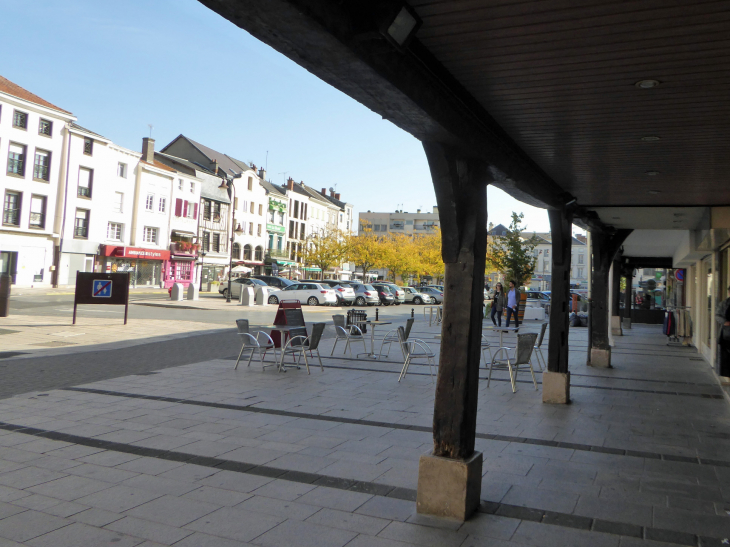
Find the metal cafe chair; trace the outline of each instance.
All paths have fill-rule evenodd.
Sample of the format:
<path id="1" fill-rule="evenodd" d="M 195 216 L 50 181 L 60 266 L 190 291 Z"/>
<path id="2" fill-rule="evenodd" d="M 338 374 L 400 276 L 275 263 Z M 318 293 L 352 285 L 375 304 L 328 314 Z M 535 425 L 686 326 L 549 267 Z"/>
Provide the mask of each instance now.
<path id="1" fill-rule="evenodd" d="M 249 332 L 249 321 L 246 319 L 238 319 L 236 322 L 238 334 L 243 340 L 242 346 L 234 368 L 236 371 L 242 356 L 245 351 L 250 351 L 247 366 L 250 366 L 252 358 L 255 352 L 258 352 L 259 358 L 264 369 L 268 366 L 274 366 L 271 364 L 265 365 L 263 359 L 268 350 L 272 350 L 276 361 L 276 347 L 273 341 L 269 335 L 262 331 L 255 332 L 255 335 Z"/>
<path id="2" fill-rule="evenodd" d="M 405 339 L 405 331 L 402 326 L 397 328 L 397 334 L 399 342 L 405 358 L 404 364 L 398 379 L 398 383 L 406 375 L 412 359 L 417 358 L 425 358 L 428 360 L 431 379 L 433 382 L 433 375 L 432 366 L 434 365 L 433 360 L 436 356 L 435 354 L 426 343 L 426 342 L 420 339 Z"/>
<path id="3" fill-rule="evenodd" d="M 482 356 L 484 360 L 485 366 L 491 361 L 492 361 L 493 357 L 491 349 L 491 344 L 483 333 L 481 336 L 481 348 Z M 487 360 L 485 351 L 488 351 L 490 356 L 490 360 Z"/>
<path id="4" fill-rule="evenodd" d="M 347 327 L 345 321 L 345 316 L 340 314 L 332 316 L 335 327 L 335 332 L 336 336 L 331 353 L 332 356 L 338 341 L 343 340 L 346 342 L 343 354 L 349 350 L 352 358 L 352 353 L 351 342 L 362 342 L 364 347 L 364 352 L 367 353 L 367 345 L 363 334 L 361 330 L 358 326 L 354 325 Z"/>
<path id="5" fill-rule="evenodd" d="M 386 334 L 381 343 L 380 351 L 378 357 L 379 360 L 382 356 L 384 347 L 387 343 L 388 348 L 386 354 L 385 352 L 386 357 L 389 356 L 390 347 L 392 343 L 398 343 L 399 339 L 397 333 L 397 329 L 393 329 Z M 404 333 L 405 340 L 407 340 L 414 322 L 414 318 L 409 318 L 406 322 Z"/>
<path id="6" fill-rule="evenodd" d="M 546 331 L 548 324 L 547 322 L 543 322 L 537 341 L 537 342 L 534 348 L 536 357 L 536 361 L 541 371 L 547 369 L 547 365 L 543 352 L 542 354 L 541 346 L 543 342 Z"/>
<path id="7" fill-rule="evenodd" d="M 314 323 L 312 326 L 312 333 L 308 338 L 306 335 L 306 328 L 302 328 L 305 334 L 299 334 L 300 329 L 290 329 L 290 337 L 286 344 L 282 350 L 281 358 L 280 371 L 285 368 L 284 359 L 286 355 L 297 355 L 296 366 L 298 369 L 303 355 L 308 375 L 310 372 L 306 352 L 310 352 L 311 357 L 315 351 L 318 358 L 321 370 L 324 370 L 319 351 L 318 346 L 325 328 L 325 323 Z"/>
<path id="8" fill-rule="evenodd" d="M 531 361 L 531 356 L 534 349 L 537 337 L 537 333 L 525 333 L 517 335 L 517 345 L 511 358 L 507 349 L 500 349 L 497 353 L 498 356 L 503 350 L 506 354 L 506 358 L 500 359 L 494 358 L 489 364 L 488 382 L 487 387 L 490 386 L 492 372 L 493 368 L 507 369 L 509 371 L 511 384 L 513 393 L 516 392 L 516 377 L 520 365 L 528 364 L 531 373 L 536 392 L 538 390 L 534 372 Z"/>

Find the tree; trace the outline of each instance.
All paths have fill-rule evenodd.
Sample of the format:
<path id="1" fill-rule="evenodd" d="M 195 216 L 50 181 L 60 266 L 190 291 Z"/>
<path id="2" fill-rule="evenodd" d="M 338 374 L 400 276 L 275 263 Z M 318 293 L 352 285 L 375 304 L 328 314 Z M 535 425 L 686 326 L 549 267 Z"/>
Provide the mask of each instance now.
<path id="1" fill-rule="evenodd" d="M 390 271 L 392 275 L 392 281 L 396 283 L 398 277 L 403 278 L 406 274 L 411 273 L 418 269 L 418 256 L 415 243 L 413 237 L 405 234 L 391 233 L 380 239 L 383 249 L 382 266 Z"/>
<path id="2" fill-rule="evenodd" d="M 415 241 L 418 258 L 418 267 L 417 274 L 420 276 L 427 276 L 438 279 L 444 275 L 445 268 L 442 256 L 442 241 L 440 229 L 437 228 L 431 232 L 415 237 Z"/>
<path id="3" fill-rule="evenodd" d="M 349 237 L 347 253 L 347 258 L 363 271 L 363 282 L 365 282 L 367 272 L 372 269 L 382 265 L 385 254 L 385 249 L 383 244 L 378 236 L 373 235 L 371 224 L 364 220 L 361 225 L 360 233 L 356 236 Z"/>
<path id="4" fill-rule="evenodd" d="M 342 231 L 336 228 L 328 227 L 320 233 L 313 233 L 307 237 L 302 248 L 302 261 L 316 266 L 321 269 L 322 275 L 333 266 L 339 266 L 344 261 L 348 251 L 348 238 Z"/>
<path id="5" fill-rule="evenodd" d="M 524 215 L 513 212 L 510 226 L 505 236 L 496 236 L 493 243 L 490 247 L 487 260 L 493 267 L 504 275 L 507 281 L 514 280 L 518 287 L 530 278 L 535 269 L 536 261 L 533 252 L 536 246 L 534 238 L 526 239 L 521 236 L 525 228 L 520 227 Z"/>

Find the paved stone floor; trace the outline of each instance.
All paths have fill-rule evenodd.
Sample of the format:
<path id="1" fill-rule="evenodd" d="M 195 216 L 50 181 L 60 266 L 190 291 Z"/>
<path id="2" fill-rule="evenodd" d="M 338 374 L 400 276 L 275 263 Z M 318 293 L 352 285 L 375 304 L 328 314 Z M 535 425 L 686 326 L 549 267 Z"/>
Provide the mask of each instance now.
<path id="1" fill-rule="evenodd" d="M 51 391 L 27 393 L 0 401 L 0 539 L 0 547 L 20 545 L 61 547 L 87 545 L 206 547 L 235 545 L 384 547 L 427 546 L 554 546 L 723 545 L 730 533 L 730 413 L 726 401 L 706 364 L 691 349 L 668 347 L 657 327 L 637 326 L 617 341 L 612 370 L 585 367 L 585 330 L 571 332 L 572 405 L 544 406 L 527 372 L 520 372 L 517 394 L 511 393 L 505 372 L 496 372 L 491 387 L 481 381 L 477 446 L 485 454 L 481 512 L 464 524 L 416 516 L 414 504 L 418 458 L 430 448 L 434 383 L 425 364 L 414 365 L 402 383 L 396 382 L 400 367 L 395 346 L 385 362 L 343 358 L 339 347 L 336 358 L 330 358 L 331 338 L 323 342 L 324 373 L 318 366 L 279 374 L 256 363 L 233 370 L 235 351 L 226 357 Z M 418 321 L 413 333 L 437 348 L 436 329 Z"/>

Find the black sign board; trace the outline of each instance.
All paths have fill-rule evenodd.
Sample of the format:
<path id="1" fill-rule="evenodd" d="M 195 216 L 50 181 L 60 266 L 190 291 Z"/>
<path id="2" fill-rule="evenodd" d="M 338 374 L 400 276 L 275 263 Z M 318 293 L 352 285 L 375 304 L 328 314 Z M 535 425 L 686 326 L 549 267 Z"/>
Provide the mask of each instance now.
<path id="1" fill-rule="evenodd" d="M 290 326 L 302 327 L 306 325 L 301 308 L 296 308 L 294 309 L 286 309 L 284 310 L 286 318 L 286 324 Z"/>
<path id="2" fill-rule="evenodd" d="M 73 325 L 76 321 L 77 304 L 92 305 L 125 305 L 124 324 L 127 324 L 130 273 L 107 273 L 77 272 L 73 318 Z"/>

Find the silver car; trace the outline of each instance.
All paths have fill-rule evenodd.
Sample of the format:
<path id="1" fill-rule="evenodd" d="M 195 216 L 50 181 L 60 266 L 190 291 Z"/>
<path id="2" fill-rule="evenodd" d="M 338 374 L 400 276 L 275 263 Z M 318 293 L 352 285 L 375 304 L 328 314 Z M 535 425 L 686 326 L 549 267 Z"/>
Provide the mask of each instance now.
<path id="1" fill-rule="evenodd" d="M 432 302 L 432 298 L 428 295 L 420 292 L 416 289 L 412 287 L 400 287 L 404 292 L 405 303 L 411 303 L 416 305 L 425 304 L 429 304 Z"/>
<path id="2" fill-rule="evenodd" d="M 355 292 L 356 296 L 355 301 L 355 305 L 360 306 L 371 305 L 378 305 L 380 301 L 377 290 L 372 285 L 355 282 L 350 282 L 349 285 Z"/>
<path id="3" fill-rule="evenodd" d="M 268 286 L 265 282 L 255 278 L 250 278 L 240 277 L 231 280 L 231 295 L 233 299 L 239 299 L 241 294 L 242 287 L 252 287 L 255 293 L 258 287 L 268 287 L 271 292 L 280 290 L 277 288 Z M 219 285 L 219 293 L 225 297 L 228 291 L 228 282 L 225 281 Z"/>
<path id="4" fill-rule="evenodd" d="M 388 286 L 393 294 L 395 298 L 394 304 L 399 305 L 405 302 L 405 293 L 402 288 L 398 286 L 394 283 L 386 282 L 381 282 L 381 284 Z"/>
<path id="5" fill-rule="evenodd" d="M 429 296 L 433 299 L 436 304 L 441 304 L 443 301 L 444 295 L 442 290 L 439 290 L 433 287 L 419 287 L 418 289 L 420 292 Z"/>

